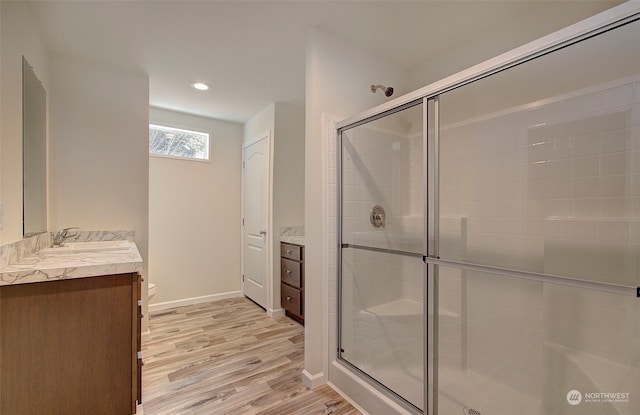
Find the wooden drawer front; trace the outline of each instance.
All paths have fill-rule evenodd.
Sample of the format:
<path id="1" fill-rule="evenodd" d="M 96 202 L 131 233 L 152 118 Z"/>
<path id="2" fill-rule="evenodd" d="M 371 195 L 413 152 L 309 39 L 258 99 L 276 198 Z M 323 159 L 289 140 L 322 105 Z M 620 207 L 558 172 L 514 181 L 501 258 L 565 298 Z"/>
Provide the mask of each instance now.
<path id="1" fill-rule="evenodd" d="M 288 286 L 284 284 L 281 284 L 281 306 L 286 310 L 298 316 L 302 316 L 301 309 L 301 291 L 297 289 Z"/>
<path id="2" fill-rule="evenodd" d="M 301 263 L 281 258 L 281 281 L 285 283 L 293 286 L 299 288 L 301 287 Z"/>
<path id="3" fill-rule="evenodd" d="M 301 246 L 284 243 L 281 243 L 281 257 L 287 258 L 296 261 L 302 261 L 303 256 L 302 255 L 302 248 Z"/>

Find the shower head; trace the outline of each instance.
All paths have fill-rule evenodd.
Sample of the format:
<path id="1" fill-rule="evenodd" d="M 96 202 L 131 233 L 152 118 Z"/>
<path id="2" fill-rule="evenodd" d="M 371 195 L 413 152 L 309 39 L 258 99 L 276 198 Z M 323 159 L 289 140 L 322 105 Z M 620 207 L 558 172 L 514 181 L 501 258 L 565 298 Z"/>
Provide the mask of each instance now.
<path id="1" fill-rule="evenodd" d="M 394 91 L 393 87 L 386 87 L 382 85 L 371 85 L 371 89 L 372 93 L 376 93 L 377 89 L 382 89 L 384 92 L 386 97 L 391 97 Z"/>

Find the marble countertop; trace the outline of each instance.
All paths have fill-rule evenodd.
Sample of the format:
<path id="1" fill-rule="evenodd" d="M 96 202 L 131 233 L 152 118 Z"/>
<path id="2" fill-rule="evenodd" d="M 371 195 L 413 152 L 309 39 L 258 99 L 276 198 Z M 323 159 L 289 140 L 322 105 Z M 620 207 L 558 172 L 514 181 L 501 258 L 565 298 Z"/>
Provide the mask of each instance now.
<path id="1" fill-rule="evenodd" d="M 280 241 L 282 242 L 300 245 L 304 246 L 305 244 L 305 237 L 303 236 L 292 236 L 287 235 L 283 236 L 280 236 Z"/>
<path id="2" fill-rule="evenodd" d="M 303 226 L 289 226 L 280 228 L 280 241 L 282 242 L 300 245 L 305 246 L 305 234 Z"/>
<path id="3" fill-rule="evenodd" d="M 2 267 L 0 274 L 0 286 L 56 280 L 88 277 L 136 272 L 142 272 L 142 259 L 135 243 L 130 241 L 127 249 L 86 252 L 75 252 L 48 254 L 49 253 L 38 252 L 20 259 L 18 262 Z"/>

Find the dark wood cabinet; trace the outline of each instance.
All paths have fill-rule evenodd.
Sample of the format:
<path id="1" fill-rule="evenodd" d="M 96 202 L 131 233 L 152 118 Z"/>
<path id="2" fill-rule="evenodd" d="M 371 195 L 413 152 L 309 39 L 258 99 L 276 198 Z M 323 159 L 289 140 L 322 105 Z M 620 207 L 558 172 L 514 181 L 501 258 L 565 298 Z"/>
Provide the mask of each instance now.
<path id="1" fill-rule="evenodd" d="M 141 399 L 139 354 L 140 348 L 140 276 L 136 273 L 0 286 L 0 414 L 41 415 L 85 414 L 126 415 L 136 414 L 136 401 Z"/>
<path id="2" fill-rule="evenodd" d="M 281 305 L 285 310 L 286 315 L 303 324 L 304 324 L 304 246 L 281 242 Z"/>

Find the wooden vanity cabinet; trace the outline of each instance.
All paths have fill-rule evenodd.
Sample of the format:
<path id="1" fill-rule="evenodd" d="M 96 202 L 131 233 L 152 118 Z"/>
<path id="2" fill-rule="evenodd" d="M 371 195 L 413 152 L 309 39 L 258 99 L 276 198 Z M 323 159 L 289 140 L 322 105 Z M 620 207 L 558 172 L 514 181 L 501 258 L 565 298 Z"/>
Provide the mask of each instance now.
<path id="1" fill-rule="evenodd" d="M 304 246 L 281 242 L 281 305 L 285 310 L 286 315 L 294 319 L 304 325 Z"/>
<path id="2" fill-rule="evenodd" d="M 0 291 L 0 414 L 57 415 L 80 414 L 128 415 L 136 413 L 136 400 L 140 399 L 140 364 L 139 360 L 140 340 L 140 276 L 135 273 L 1 286 Z"/>

